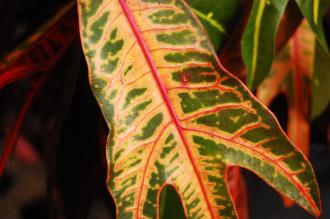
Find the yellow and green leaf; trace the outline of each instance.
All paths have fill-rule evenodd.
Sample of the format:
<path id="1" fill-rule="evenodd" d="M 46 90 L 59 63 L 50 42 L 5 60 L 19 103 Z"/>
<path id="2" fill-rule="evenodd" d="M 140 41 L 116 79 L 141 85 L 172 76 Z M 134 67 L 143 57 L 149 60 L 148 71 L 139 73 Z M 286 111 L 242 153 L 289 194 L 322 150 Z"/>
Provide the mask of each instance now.
<path id="1" fill-rule="evenodd" d="M 183 0 L 143 0 L 139 1 L 127 0 L 79 0 L 80 31 L 85 55 L 89 68 L 90 83 L 110 130 L 107 143 L 108 175 L 108 188 L 116 203 L 118 218 L 159 218 L 159 197 L 163 188 L 169 185 L 175 189 L 181 200 L 186 218 L 236 218 L 236 210 L 229 193 L 226 178 L 228 167 L 235 166 L 246 168 L 257 174 L 274 188 L 288 197 L 316 216 L 320 215 L 320 201 L 317 183 L 311 166 L 306 158 L 288 139 L 273 116 L 249 91 L 240 81 L 222 68 L 206 35 L 197 18 Z"/>
<path id="2" fill-rule="evenodd" d="M 307 20 L 312 29 L 317 36 L 318 39 L 320 43 L 326 51 L 328 51 L 328 47 L 324 33 L 323 28 L 323 23 L 322 21 L 324 16 L 330 5 L 330 0 L 296 0 L 297 3 L 302 13 Z"/>
<path id="3" fill-rule="evenodd" d="M 273 64 L 270 76 L 258 87 L 257 94 L 258 99 L 267 106 L 271 104 L 274 98 L 281 93 L 285 94 L 287 98 L 289 107 L 287 132 L 290 139 L 307 155 L 309 151 L 309 125 L 311 97 L 310 98 L 311 88 L 311 79 L 313 72 L 314 48 L 315 38 L 309 26 L 305 20 L 284 48 L 277 55 Z"/>
<path id="4" fill-rule="evenodd" d="M 241 41 L 247 21 L 249 17 L 252 6 L 253 1 L 245 1 L 243 9 L 241 12 L 239 21 L 232 32 L 228 41 L 225 46 L 218 55 L 219 58 L 224 67 L 231 72 L 232 72 L 240 79 L 244 81 L 246 80 L 246 74 L 247 74 L 242 58 L 241 52 L 242 48 Z M 284 47 L 295 31 L 301 22 L 303 16 L 302 16 L 299 8 L 294 1 L 289 1 L 281 19 L 276 35 L 275 44 L 275 52 L 279 51 L 280 49 Z M 261 62 L 269 59 L 260 59 Z M 269 45 L 272 43 L 270 38 L 269 40 Z M 262 65 L 264 64 L 259 62 L 257 65 Z M 263 57 L 265 55 L 261 49 Z M 252 40 L 247 42 L 251 44 Z M 268 29 L 267 25 L 265 28 Z M 251 58 L 253 56 L 250 54 Z M 260 73 L 263 74 L 263 72 Z"/>
<path id="5" fill-rule="evenodd" d="M 330 60 L 327 54 L 317 40 L 306 20 L 303 22 L 288 43 L 277 55 L 273 64 L 270 76 L 266 78 L 257 90 L 257 98 L 267 106 L 271 104 L 275 97 L 281 93 L 286 95 L 289 107 L 288 112 L 287 133 L 289 137 L 300 149 L 307 157 L 309 154 L 310 132 L 310 128 L 309 124 L 311 116 L 310 112 L 313 114 L 316 108 L 319 113 L 324 109 L 329 100 L 329 93 L 322 91 L 326 88 L 317 83 L 317 77 L 324 76 L 324 82 L 326 82 L 326 65 Z M 322 100 L 318 99 L 313 102 L 311 98 L 311 92 L 313 97 L 322 98 Z M 315 107 L 315 101 L 324 107 Z M 318 90 L 311 89 L 315 86 Z"/>
<path id="6" fill-rule="evenodd" d="M 242 4 L 242 0 L 230 0 L 232 1 L 224 0 L 187 0 L 187 2 L 191 7 L 193 11 L 198 17 L 206 30 L 214 47 L 217 51 L 223 47 L 226 40 L 230 35 L 233 28 L 237 21 L 238 16 L 241 11 Z"/>
<path id="7" fill-rule="evenodd" d="M 263 83 L 258 87 L 257 94 L 258 99 L 266 105 L 269 106 L 275 97 L 280 93 L 284 93 L 288 99 L 290 111 L 288 115 L 288 133 L 291 140 L 301 147 L 302 151 L 308 154 L 309 137 L 309 123 L 311 118 L 314 118 L 323 112 L 329 103 L 330 97 L 329 87 L 327 82 L 330 82 L 330 78 L 328 72 L 330 60 L 330 56 L 321 45 L 314 35 L 310 26 L 305 19 L 284 49 L 277 54 L 270 73 L 269 77 L 265 79 Z M 305 139 L 302 141 L 297 139 L 302 139 L 305 135 Z"/>
<path id="8" fill-rule="evenodd" d="M 242 57 L 246 67 L 247 73 L 247 84 L 250 89 L 255 89 L 268 75 L 273 60 L 275 44 L 275 38 L 278 27 L 288 1 L 289 0 L 254 0 L 250 16 L 242 38 Z"/>

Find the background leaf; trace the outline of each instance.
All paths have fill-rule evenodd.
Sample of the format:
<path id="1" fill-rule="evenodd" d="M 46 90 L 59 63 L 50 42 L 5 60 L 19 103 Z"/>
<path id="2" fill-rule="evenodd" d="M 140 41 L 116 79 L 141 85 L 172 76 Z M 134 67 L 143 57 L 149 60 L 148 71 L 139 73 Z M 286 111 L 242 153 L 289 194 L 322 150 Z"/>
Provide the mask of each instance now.
<path id="1" fill-rule="evenodd" d="M 246 81 L 246 70 L 242 59 L 241 50 L 241 43 L 242 37 L 247 21 L 249 17 L 252 6 L 252 0 L 248 0 L 244 2 L 242 11 L 240 14 L 239 22 L 236 24 L 235 28 L 224 48 L 220 52 L 218 56 L 220 60 L 222 65 L 236 76 L 243 81 Z M 303 17 L 298 7 L 294 1 L 289 1 L 281 20 L 279 26 L 276 36 L 275 43 L 275 51 L 277 52 L 281 50 L 286 44 L 289 40 L 299 25 Z"/>
<path id="2" fill-rule="evenodd" d="M 162 219 L 172 218 L 179 219 L 185 219 L 185 216 L 183 207 L 179 196 L 174 188 L 170 186 L 166 186 L 161 192 L 160 197 L 160 204 L 159 202 L 160 207 L 159 211 L 160 217 Z"/>
<path id="3" fill-rule="evenodd" d="M 326 108 L 329 105 L 330 99 L 330 57 L 329 53 L 324 50 L 320 43 L 316 42 L 315 46 L 314 69 L 312 83 L 312 118 L 315 118 L 321 114 Z"/>
<path id="4" fill-rule="evenodd" d="M 296 0 L 297 3 L 300 8 L 302 13 L 306 19 L 307 19 L 312 29 L 315 33 L 317 35 L 318 39 L 325 50 L 328 51 L 328 47 L 324 33 L 323 28 L 323 17 L 328 9 L 330 4 L 330 0 Z"/>
<path id="5" fill-rule="evenodd" d="M 7 135 L 3 146 L 3 150 L 0 157 L 0 177 L 1 177 L 8 159 L 13 150 L 20 133 L 22 126 L 31 107 L 34 103 L 35 99 L 39 96 L 41 91 L 50 72 L 54 67 L 63 55 L 78 37 L 77 23 L 75 19 L 76 12 L 74 9 L 75 4 L 71 3 L 64 7 L 51 19 L 34 34 L 24 42 L 17 48 L 0 60 L 0 89 L 20 79 L 30 77 L 34 74 L 39 73 L 44 73 L 36 79 L 35 82 L 26 96 L 23 105 Z"/>
<path id="6" fill-rule="evenodd" d="M 76 17 L 75 4 L 71 3 L 62 8 L 55 16 L 48 21 L 30 37 L 15 49 L 0 60 L 0 88 L 1 88 L 19 79 L 28 77 L 33 74 L 50 71 L 76 39 L 78 39 L 78 34 Z"/>
<path id="7" fill-rule="evenodd" d="M 238 19 L 240 13 L 242 9 L 243 1 L 241 0 L 230 0 L 232 1 L 224 0 L 186 0 L 192 8 L 193 12 L 197 15 L 204 27 L 206 29 L 214 47 L 217 50 L 222 49 L 226 40 L 230 35 Z"/>
<path id="8" fill-rule="evenodd" d="M 285 8 L 289 0 L 254 0 L 250 17 L 242 39 L 242 55 L 247 71 L 247 84 L 250 89 L 255 89 L 258 84 L 268 75 L 273 60 L 274 52 L 274 48 L 276 32 Z"/>

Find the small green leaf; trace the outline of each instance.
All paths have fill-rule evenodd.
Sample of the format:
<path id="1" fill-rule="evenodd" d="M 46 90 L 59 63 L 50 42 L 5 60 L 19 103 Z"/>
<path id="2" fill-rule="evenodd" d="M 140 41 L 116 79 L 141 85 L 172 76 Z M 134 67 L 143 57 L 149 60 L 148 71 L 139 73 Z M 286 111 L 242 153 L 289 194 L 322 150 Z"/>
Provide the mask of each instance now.
<path id="1" fill-rule="evenodd" d="M 289 0 L 255 0 L 253 4 L 251 14 L 246 28 L 243 35 L 242 42 L 242 57 L 247 69 L 247 84 L 250 89 L 254 89 L 269 73 L 274 54 L 275 35 L 279 25 L 280 20 L 284 12 L 284 10 Z"/>
<path id="2" fill-rule="evenodd" d="M 170 218 L 181 219 L 185 219 L 185 216 L 183 207 L 180 198 L 175 190 L 172 186 L 165 186 L 162 190 L 160 194 L 160 219 L 166 219 Z"/>
<path id="3" fill-rule="evenodd" d="M 314 69 L 312 85 L 312 118 L 314 118 L 321 114 L 325 109 L 328 105 L 330 101 L 330 76 L 329 72 L 330 66 L 330 57 L 329 53 L 326 52 L 319 42 L 316 42 L 315 46 Z"/>
<path id="4" fill-rule="evenodd" d="M 316 34 L 318 39 L 325 50 L 328 51 L 328 48 L 324 33 L 323 28 L 322 20 L 324 15 L 329 7 L 330 3 L 330 0 L 296 0 L 297 3 L 301 11 L 304 16 L 308 21 L 312 29 L 315 33 Z"/>
<path id="5" fill-rule="evenodd" d="M 226 39 L 236 23 L 238 17 L 241 10 L 242 0 L 206 0 L 186 0 L 192 8 L 193 12 L 197 15 L 204 27 L 208 33 L 210 39 L 216 50 L 218 50 L 222 48 Z"/>

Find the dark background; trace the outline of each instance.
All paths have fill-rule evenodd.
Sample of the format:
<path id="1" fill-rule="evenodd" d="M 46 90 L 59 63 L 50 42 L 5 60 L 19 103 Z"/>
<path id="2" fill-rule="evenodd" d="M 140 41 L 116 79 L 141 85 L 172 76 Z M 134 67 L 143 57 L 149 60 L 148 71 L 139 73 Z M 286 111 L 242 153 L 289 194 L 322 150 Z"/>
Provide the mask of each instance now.
<path id="1" fill-rule="evenodd" d="M 11 158 L 4 175 L 0 180 L 0 219 L 14 219 L 18 218 L 27 219 L 67 218 L 71 219 L 96 218 L 114 218 L 115 212 L 114 204 L 105 186 L 106 170 L 106 165 L 104 153 L 104 135 L 107 129 L 95 100 L 88 86 L 86 66 L 83 57 L 78 38 L 77 41 L 52 72 L 50 77 L 24 125 L 22 135 L 32 144 L 40 159 L 36 164 L 25 163 L 15 157 Z M 0 0 L 0 56 L 4 55 L 29 36 L 58 10 L 59 6 L 68 1 L 60 0 Z M 258 177 L 247 171 L 243 170 L 248 187 L 250 212 L 250 219 L 271 219 L 276 218 L 305 219 L 314 218 L 297 206 L 288 209 L 283 206 L 280 196 Z M 311 144 L 310 159 L 314 167 L 321 191 L 324 212 L 321 218 L 330 219 L 330 156 L 327 136 L 330 118 L 330 111 L 328 110 L 311 123 Z M 3 139 L 11 121 L 15 116 L 20 108 L 30 80 L 22 80 L 0 91 L 0 145 L 4 144 Z M 278 116 L 282 126 L 286 127 L 287 104 L 284 96 L 280 96 L 272 103 L 271 110 Z M 22 198 L 30 195 L 31 190 L 36 190 L 38 194 L 26 199 Z M 7 212 L 5 217 L 1 212 Z"/>

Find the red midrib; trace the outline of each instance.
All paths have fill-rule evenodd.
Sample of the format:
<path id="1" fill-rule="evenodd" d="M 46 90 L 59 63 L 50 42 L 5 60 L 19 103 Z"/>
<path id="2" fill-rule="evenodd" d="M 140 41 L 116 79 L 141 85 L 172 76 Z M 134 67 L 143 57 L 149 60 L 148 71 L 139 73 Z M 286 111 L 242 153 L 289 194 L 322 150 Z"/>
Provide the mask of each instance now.
<path id="1" fill-rule="evenodd" d="M 19 136 L 18 136 L 25 118 L 30 108 L 33 103 L 33 102 L 42 88 L 46 79 L 48 78 L 48 74 L 45 74 L 40 77 L 33 88 L 30 90 L 26 97 L 22 108 L 14 122 L 13 126 L 10 130 L 9 132 L 9 136 L 7 137 L 4 145 L 2 154 L 0 154 L 0 179 L 2 175 L 7 162 L 8 158 L 15 148 L 15 143 L 17 140 Z"/>
<path id="2" fill-rule="evenodd" d="M 166 88 L 161 79 L 158 71 L 154 63 L 152 56 L 150 52 L 136 23 L 132 14 L 125 1 L 126 0 L 119 0 L 122 8 L 128 20 L 140 46 L 156 81 L 161 94 L 171 116 L 181 138 L 193 167 L 194 170 L 199 182 L 205 201 L 207 205 L 212 218 L 218 218 L 214 214 L 213 209 L 212 211 L 212 206 L 208 199 L 206 190 L 203 185 L 201 177 L 198 171 L 194 162 L 192 154 L 190 150 L 187 142 L 185 138 L 183 130 L 180 125 L 179 120 L 168 95 Z"/>
<path id="3" fill-rule="evenodd" d="M 295 70 L 293 74 L 293 110 L 295 110 L 295 117 L 297 118 L 293 118 L 294 122 L 295 122 L 294 127 L 295 130 L 299 130 L 300 128 L 297 120 L 301 120 L 301 112 L 304 112 L 304 107 L 302 103 L 303 101 L 303 95 L 304 91 L 302 88 L 302 75 L 303 77 L 300 61 L 301 63 L 300 48 L 300 41 L 299 43 L 300 32 L 298 31 L 294 34 L 293 39 L 293 52 L 294 70 Z M 306 154 L 306 157 L 308 155 L 305 142 L 301 139 L 303 138 L 299 136 L 297 136 L 297 132 L 295 131 L 294 135 L 295 141 L 294 143 L 302 147 L 302 151 Z"/>

